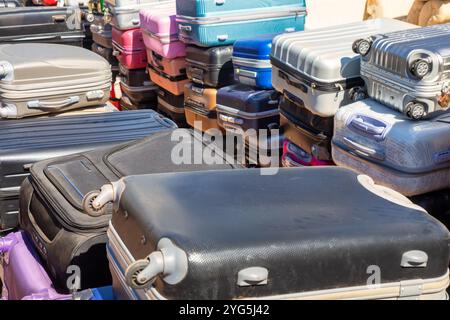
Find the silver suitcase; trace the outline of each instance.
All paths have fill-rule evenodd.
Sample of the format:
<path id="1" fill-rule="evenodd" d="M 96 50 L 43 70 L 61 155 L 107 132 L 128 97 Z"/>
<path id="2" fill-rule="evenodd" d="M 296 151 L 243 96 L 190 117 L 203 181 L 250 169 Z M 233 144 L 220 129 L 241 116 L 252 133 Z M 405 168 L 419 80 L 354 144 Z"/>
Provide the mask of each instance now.
<path id="1" fill-rule="evenodd" d="M 138 28 L 140 27 L 140 19 L 139 14 L 140 10 L 150 9 L 154 8 L 173 7 L 175 6 L 175 0 L 106 0 L 106 4 L 112 16 L 111 24 L 118 29 L 123 30 Z"/>
<path id="2" fill-rule="evenodd" d="M 448 109 L 450 105 L 449 73 L 450 69 L 450 24 L 428 27 L 377 35 L 356 41 L 354 45 L 355 52 L 360 52 L 362 56 L 361 67 L 361 74 L 367 85 L 368 95 L 380 102 L 405 114 L 410 118 L 419 119 L 429 116 L 433 113 Z"/>
<path id="3" fill-rule="evenodd" d="M 335 128 L 332 144 L 332 156 L 336 164 L 371 176 L 376 183 L 389 187 L 407 196 L 413 196 L 450 187 L 450 113 L 443 114 L 431 120 L 415 121 L 371 99 L 367 99 L 344 107 L 339 110 L 335 117 Z"/>
<path id="4" fill-rule="evenodd" d="M 277 36 L 273 41 L 271 59 L 273 67 L 272 82 L 274 87 L 277 91 L 284 92 L 285 90 L 303 100 L 306 108 L 315 114 L 324 117 L 334 116 L 339 107 L 351 103 L 353 99 L 358 98 L 364 83 L 360 76 L 360 60 L 358 55 L 352 51 L 352 44 L 356 39 L 369 36 L 376 33 L 408 29 L 415 26 L 400 21 L 388 19 L 377 19 L 368 21 L 355 23 L 303 32 L 289 33 Z"/>
<path id="5" fill-rule="evenodd" d="M 61 112 L 106 103 L 109 98 L 109 93 L 112 79 L 110 64 L 102 57 L 88 50 L 78 47 L 53 44 L 31 44 L 0 45 L 0 118 L 19 118 L 44 114 Z"/>

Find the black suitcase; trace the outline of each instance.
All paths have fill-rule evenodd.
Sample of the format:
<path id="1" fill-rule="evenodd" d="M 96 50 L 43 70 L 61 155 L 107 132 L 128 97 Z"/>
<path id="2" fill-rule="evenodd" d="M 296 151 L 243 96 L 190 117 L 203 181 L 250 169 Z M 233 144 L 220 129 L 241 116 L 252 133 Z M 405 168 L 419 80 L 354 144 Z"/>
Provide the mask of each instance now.
<path id="1" fill-rule="evenodd" d="M 305 108 L 302 100 L 285 91 L 279 106 L 280 112 L 280 130 L 285 137 L 308 153 L 313 155 L 316 159 L 326 161 L 331 161 L 331 139 L 333 135 L 334 121 L 334 117 L 328 117 L 324 118 L 314 114 Z"/>
<path id="2" fill-rule="evenodd" d="M 169 124 L 168 119 L 161 118 L 155 111 L 137 111 L 135 112 L 119 112 L 50 118 L 29 119 L 0 121 L 0 133 L 1 137 L 0 146 L 0 232 L 6 232 L 17 227 L 18 223 L 19 195 L 20 185 L 29 173 L 28 168 L 30 164 L 46 159 L 90 150 L 99 147 L 105 147 L 141 138 L 153 133 L 156 127 L 163 125 L 173 127 L 173 123 Z"/>
<path id="3" fill-rule="evenodd" d="M 187 126 L 185 114 L 184 103 L 184 95 L 177 96 L 164 89 L 160 87 L 157 93 L 158 97 L 158 102 L 157 109 L 158 111 L 171 119 L 176 122 L 179 127 L 185 127 Z"/>
<path id="4" fill-rule="evenodd" d="M 60 8 L 56 7 L 20 7 L 16 8 L 11 8 L 0 10 L 0 44 L 9 43 L 37 42 L 65 44 L 68 45 L 83 46 L 84 32 L 81 23 L 81 19 L 75 18 L 73 10 L 64 7 Z"/>
<path id="5" fill-rule="evenodd" d="M 113 199 L 114 211 L 108 232 L 108 252 L 115 294 L 120 298 L 139 299 L 242 299 L 250 298 L 274 299 L 446 299 L 445 290 L 449 283 L 448 263 L 450 255 L 449 244 L 449 232 L 443 225 L 405 197 L 391 190 L 374 184 L 368 176 L 359 176 L 352 171 L 335 167 L 322 168 L 281 168 L 277 175 L 264 176 L 256 169 L 131 176 L 104 187 L 99 199 Z M 381 272 L 379 282 L 369 280 L 376 271 Z"/>
<path id="6" fill-rule="evenodd" d="M 22 184 L 20 210 L 20 225 L 30 236 L 60 289 L 65 289 L 67 276 L 66 271 L 69 266 L 76 265 L 81 268 L 81 289 L 107 285 L 110 275 L 108 270 L 105 246 L 106 242 L 106 231 L 110 218 L 108 210 L 98 211 L 91 209 L 91 191 L 96 190 L 110 181 L 115 181 L 124 176 L 148 173 L 175 172 L 233 168 L 230 164 L 216 165 L 206 165 L 176 164 L 171 160 L 172 149 L 179 143 L 171 140 L 173 130 L 167 131 L 168 126 L 161 124 L 153 131 L 166 130 L 152 135 L 143 140 L 106 149 L 100 149 L 87 153 L 39 162 L 31 167 L 31 176 Z M 187 129 L 182 132 L 189 138 L 193 138 L 193 133 Z M 191 140 L 188 146 L 193 148 L 194 139 Z"/>
<path id="7" fill-rule="evenodd" d="M 442 222 L 446 227 L 450 229 L 450 190 L 448 189 L 439 191 L 413 197 L 411 199 L 414 203 L 422 207 L 428 211 L 431 215 Z"/>
<path id="8" fill-rule="evenodd" d="M 142 69 L 134 69 L 132 70 L 128 69 L 121 64 L 119 64 L 119 69 L 121 76 L 121 89 L 124 94 L 129 97 L 132 102 L 137 104 L 142 103 L 150 103 L 156 106 L 157 102 L 157 93 L 158 87 L 150 79 L 146 68 Z"/>
<path id="9" fill-rule="evenodd" d="M 141 103 L 137 103 L 130 100 L 130 98 L 123 94 L 122 93 L 122 97 L 120 99 L 120 109 L 121 111 L 132 110 L 151 109 L 155 109 L 155 107 L 154 103 L 149 103 L 145 102 Z"/>
<path id="10" fill-rule="evenodd" d="M 232 56 L 233 46 L 227 46 L 207 48 L 203 48 L 195 46 L 187 46 L 186 53 L 186 69 L 188 78 L 195 83 L 203 85 L 217 88 L 233 84 L 234 82 L 234 71 L 232 61 Z"/>

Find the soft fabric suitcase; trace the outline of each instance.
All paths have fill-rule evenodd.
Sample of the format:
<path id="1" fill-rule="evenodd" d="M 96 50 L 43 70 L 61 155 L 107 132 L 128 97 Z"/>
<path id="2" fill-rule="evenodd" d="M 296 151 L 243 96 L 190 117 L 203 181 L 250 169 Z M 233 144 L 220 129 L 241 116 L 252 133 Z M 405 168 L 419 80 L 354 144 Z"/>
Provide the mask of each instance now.
<path id="1" fill-rule="evenodd" d="M 54 113 L 102 104 L 108 100 L 111 83 L 111 72 L 109 63 L 98 55 L 86 49 L 69 46 L 50 44 L 9 44 L 0 46 L 0 118 L 19 118 L 49 113 Z"/>
<path id="2" fill-rule="evenodd" d="M 96 43 L 93 43 L 91 49 L 94 52 L 100 55 L 101 56 L 110 63 L 111 66 L 117 67 L 118 65 L 118 61 L 114 55 L 113 54 L 113 49 L 111 48 L 104 47 Z"/>
<path id="3" fill-rule="evenodd" d="M 113 26 L 112 33 L 112 42 L 114 50 L 114 54 L 120 63 L 125 66 L 129 69 L 141 69 L 147 67 L 147 58 L 146 51 L 142 36 L 142 33 L 140 29 L 132 29 L 124 31 L 118 29 Z"/>
<path id="4" fill-rule="evenodd" d="M 279 129 L 279 112 L 278 108 L 279 100 L 279 94 L 274 90 L 261 90 L 241 84 L 220 88 L 217 93 L 217 117 L 218 125 L 227 131 L 234 133 L 241 133 L 246 134 L 253 130 L 258 134 L 258 130 Z"/>
<path id="5" fill-rule="evenodd" d="M 186 75 L 184 74 L 177 76 L 171 76 L 165 73 L 151 65 L 148 65 L 148 71 L 151 79 L 154 83 L 175 95 L 182 95 L 184 91 L 184 86 L 190 82 Z"/>
<path id="6" fill-rule="evenodd" d="M 82 46 L 84 37 L 84 33 L 79 20 L 69 8 L 45 7 L 20 7 L 16 8 L 5 8 L 0 11 L 0 43 L 42 42 L 49 43 L 57 43 L 78 46 Z"/>
<path id="7" fill-rule="evenodd" d="M 29 234 L 55 280 L 55 285 L 65 286 L 67 276 L 66 269 L 72 265 L 78 265 L 81 271 L 81 289 L 106 285 L 110 276 L 107 262 L 105 246 L 106 242 L 106 230 L 111 217 L 108 208 L 96 210 L 92 205 L 102 185 L 129 175 L 219 169 L 230 169 L 234 167 L 225 161 L 217 165 L 182 163 L 172 161 L 173 148 L 188 147 L 193 150 L 194 144 L 202 143 L 188 130 L 174 132 L 170 127 L 162 123 L 157 126 L 155 122 L 154 132 L 164 130 L 166 132 L 158 132 L 140 141 L 111 148 L 105 148 L 82 154 L 40 162 L 31 168 L 31 177 L 22 184 L 21 197 L 21 227 Z M 202 145 L 205 150 L 215 150 L 210 146 Z M 183 141 L 171 138 L 176 136 L 182 137 Z"/>
<path id="8" fill-rule="evenodd" d="M 439 222 L 406 198 L 392 190 L 376 185 L 368 176 L 358 175 L 352 171 L 334 167 L 317 168 L 281 168 L 277 175 L 263 176 L 259 170 L 240 170 L 193 172 L 130 176 L 104 186 L 98 202 L 99 206 L 111 199 L 114 210 L 108 233 L 108 253 L 115 295 L 122 299 L 181 299 L 185 300 L 250 299 L 447 299 L 445 290 L 449 283 L 449 231 Z M 382 274 L 376 281 L 370 282 L 370 270 L 381 270 Z M 177 199 L 177 201 L 161 201 L 161 199 Z"/>
<path id="9" fill-rule="evenodd" d="M 272 47 L 271 61 L 273 66 L 272 75 L 272 83 L 275 89 L 282 93 L 286 91 L 293 94 L 303 100 L 305 107 L 315 114 L 324 117 L 334 116 L 339 107 L 350 103 L 363 95 L 364 83 L 360 76 L 360 57 L 352 51 L 352 44 L 356 39 L 378 33 L 407 29 L 415 26 L 400 21 L 387 19 L 377 19 L 303 32 L 285 34 L 275 37 Z"/>
<path id="10" fill-rule="evenodd" d="M 202 48 L 194 46 L 188 46 L 186 50 L 187 76 L 190 80 L 201 85 L 217 88 L 233 84 L 234 82 L 234 72 L 232 60 L 232 56 L 233 46 L 225 46 L 209 48 Z"/>
<path id="11" fill-rule="evenodd" d="M 289 167 L 320 166 L 326 166 L 333 165 L 333 162 L 329 161 L 325 161 L 319 160 L 312 155 L 296 145 L 287 139 L 285 139 L 283 143 L 282 166 L 285 167 Z"/>
<path id="12" fill-rule="evenodd" d="M 108 9 L 112 19 L 111 24 L 115 27 L 121 30 L 126 30 L 140 27 L 140 21 L 139 14 L 140 10 L 161 8 L 173 6 L 174 0 L 167 1 L 149 0 L 106 0 L 105 3 Z"/>
<path id="13" fill-rule="evenodd" d="M 286 91 L 281 99 L 279 107 L 280 113 L 280 130 L 284 135 L 288 139 L 296 145 L 319 160 L 327 161 L 331 161 L 331 140 L 333 133 L 334 118 L 317 116 L 305 107 L 302 100 L 291 94 Z"/>
<path id="14" fill-rule="evenodd" d="M 450 84 L 447 80 L 448 67 L 445 62 L 450 56 L 448 51 L 450 38 L 450 24 L 449 24 L 389 33 L 356 41 L 354 45 L 356 52 L 361 52 L 361 75 L 366 82 L 368 95 L 374 99 L 414 119 L 419 119 L 440 111 L 448 109 L 450 105 Z"/>
<path id="15" fill-rule="evenodd" d="M 182 76 L 186 76 L 186 61 L 184 57 L 172 59 L 165 58 L 156 53 L 152 51 L 147 49 L 147 55 L 149 64 L 156 69 L 161 71 L 165 74 L 172 77 Z"/>
<path id="16" fill-rule="evenodd" d="M 450 112 L 430 120 L 417 122 L 371 99 L 367 99 L 340 109 L 335 118 L 335 126 L 332 144 L 332 153 L 335 163 L 369 175 L 379 184 L 389 187 L 407 196 L 412 196 L 426 193 L 450 187 Z"/>
<path id="17" fill-rule="evenodd" d="M 158 87 L 150 80 L 146 69 L 133 69 L 131 70 L 120 64 L 119 66 L 120 72 L 122 76 L 121 81 L 121 91 L 127 96 L 134 102 L 138 103 L 145 102 L 151 102 L 156 104 Z"/>
<path id="18" fill-rule="evenodd" d="M 166 90 L 160 87 L 157 93 L 158 95 L 158 102 L 157 111 L 165 115 L 177 123 L 180 127 L 184 127 L 186 124 L 185 112 L 184 103 L 184 95 L 175 95 Z"/>
<path id="19" fill-rule="evenodd" d="M 103 47 L 112 49 L 112 26 L 109 24 L 91 24 L 90 29 L 90 30 L 92 34 L 93 41 L 97 44 Z"/>
<path id="20" fill-rule="evenodd" d="M 241 38 L 252 38 L 260 35 L 272 33 L 279 33 L 289 31 L 300 31 L 304 29 L 306 10 L 306 5 L 304 0 L 287 0 L 251 1 L 227 1 L 227 2 L 212 0 L 177 0 L 177 20 L 179 31 L 179 36 L 182 41 L 186 43 L 206 47 L 225 45 L 231 45 L 237 40 Z"/>
<path id="21" fill-rule="evenodd" d="M 185 86 L 184 97 L 184 106 L 186 121 L 190 126 L 204 132 L 211 129 L 220 129 L 220 128 L 217 122 L 217 114 L 216 110 L 217 102 L 217 90 L 213 88 L 206 88 L 200 87 L 192 83 L 190 83 Z"/>
<path id="22" fill-rule="evenodd" d="M 272 89 L 272 66 L 270 61 L 270 57 L 273 39 L 275 35 L 271 34 L 248 39 L 240 39 L 235 42 L 233 48 L 233 60 L 235 80 L 243 84 L 254 86 L 263 89 Z"/>
<path id="23" fill-rule="evenodd" d="M 175 2 L 171 8 L 141 10 L 140 14 L 141 28 L 143 32 L 143 36 L 146 47 L 151 50 L 156 52 L 159 55 L 169 59 L 173 59 L 186 56 L 186 45 L 178 39 L 178 30 L 176 22 L 176 13 Z"/>

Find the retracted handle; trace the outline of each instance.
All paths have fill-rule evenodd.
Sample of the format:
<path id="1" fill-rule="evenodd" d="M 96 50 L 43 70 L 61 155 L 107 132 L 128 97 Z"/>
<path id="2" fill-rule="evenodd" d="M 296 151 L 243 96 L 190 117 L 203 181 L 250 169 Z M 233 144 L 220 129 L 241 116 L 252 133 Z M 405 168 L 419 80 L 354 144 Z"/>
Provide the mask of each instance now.
<path id="1" fill-rule="evenodd" d="M 373 118 L 360 115 L 356 115 L 356 116 L 350 119 L 347 126 L 354 131 L 359 132 L 372 137 L 378 140 L 384 139 L 385 132 L 388 127 L 385 123 Z"/>
<path id="2" fill-rule="evenodd" d="M 385 154 L 378 151 L 372 148 L 368 147 L 365 146 L 349 138 L 345 137 L 344 136 L 343 141 L 347 147 L 348 147 L 352 150 L 360 155 L 379 161 L 381 161 L 385 160 Z"/>
<path id="3" fill-rule="evenodd" d="M 80 102 L 80 97 L 78 96 L 73 96 L 64 100 L 58 101 L 46 102 L 38 100 L 30 101 L 26 104 L 29 109 L 60 109 Z"/>

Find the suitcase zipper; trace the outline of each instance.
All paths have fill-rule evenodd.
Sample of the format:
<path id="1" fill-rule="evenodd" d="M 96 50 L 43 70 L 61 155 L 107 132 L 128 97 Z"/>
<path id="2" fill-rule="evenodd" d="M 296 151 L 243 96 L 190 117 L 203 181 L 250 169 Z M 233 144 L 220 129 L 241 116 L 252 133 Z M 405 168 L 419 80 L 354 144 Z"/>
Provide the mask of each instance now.
<path id="1" fill-rule="evenodd" d="M 278 108 L 276 109 L 261 112 L 253 113 L 243 111 L 233 108 L 217 104 L 217 110 L 225 113 L 251 120 L 257 120 L 263 118 L 275 116 L 279 115 L 279 111 Z"/>

